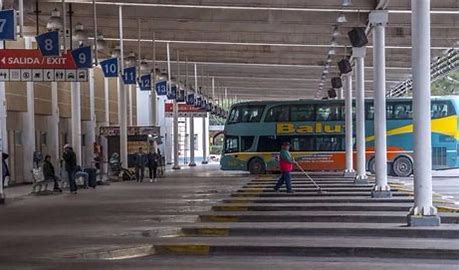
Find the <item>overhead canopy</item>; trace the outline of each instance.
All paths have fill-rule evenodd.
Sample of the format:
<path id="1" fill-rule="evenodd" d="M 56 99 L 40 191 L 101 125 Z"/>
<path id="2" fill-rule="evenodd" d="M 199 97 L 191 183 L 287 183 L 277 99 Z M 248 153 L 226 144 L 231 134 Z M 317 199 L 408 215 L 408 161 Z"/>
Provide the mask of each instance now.
<path id="1" fill-rule="evenodd" d="M 218 95 L 226 87 L 230 95 L 243 99 L 276 99 L 311 98 L 324 95 L 330 86 L 330 78 L 337 75 L 336 61 L 351 53 L 347 32 L 353 27 L 367 27 L 369 12 L 377 8 L 386 8 L 389 12 L 389 24 L 386 31 L 387 39 L 387 88 L 391 87 L 408 78 L 411 72 L 411 23 L 410 0 L 387 1 L 365 0 L 352 0 L 352 5 L 342 7 L 342 0 L 304 1 L 300 0 L 188 0 L 131 0 L 127 1 L 97 1 L 98 29 L 113 48 L 118 42 L 118 5 L 123 4 L 125 52 L 137 52 L 138 24 L 140 19 L 142 42 L 142 58 L 152 60 L 152 35 L 156 32 L 158 66 L 164 70 L 166 57 L 166 43 L 170 42 L 174 61 L 179 50 L 181 60 L 188 59 L 190 80 L 193 72 L 191 63 L 198 63 L 198 75 L 203 76 L 215 76 Z M 456 47 L 459 34 L 459 2 L 454 0 L 432 1 L 432 57 L 440 56 L 447 48 Z M 73 23 L 81 22 L 92 37 L 93 30 L 92 1 L 65 1 L 72 4 Z M 44 28 L 53 8 L 62 9 L 61 0 L 39 1 L 40 25 Z M 371 37 L 366 60 L 366 88 L 369 96 L 372 91 L 372 46 Z M 324 85 L 323 92 L 318 93 L 319 86 L 329 52 L 332 47 L 335 51 Z M 35 26 L 35 1 L 26 1 L 27 19 L 27 26 Z M 210 81 L 201 76 L 199 85 L 210 88 Z M 337 19 L 342 13 L 346 18 L 346 22 L 338 23 Z M 108 56 L 111 50 L 107 49 L 100 56 Z M 332 44 L 333 33 L 336 26 L 335 38 L 336 44 Z M 181 76 L 185 74 L 185 63 L 181 68 Z M 177 65 L 172 65 L 174 75 Z"/>

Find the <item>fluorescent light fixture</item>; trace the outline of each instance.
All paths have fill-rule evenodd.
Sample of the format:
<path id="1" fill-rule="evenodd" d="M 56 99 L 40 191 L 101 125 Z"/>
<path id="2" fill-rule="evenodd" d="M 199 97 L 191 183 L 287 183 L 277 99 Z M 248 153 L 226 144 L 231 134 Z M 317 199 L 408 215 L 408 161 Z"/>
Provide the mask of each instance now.
<path id="1" fill-rule="evenodd" d="M 345 13 L 341 13 L 337 19 L 336 22 L 339 23 L 346 23 L 347 21 L 347 19 L 345 15 L 343 14 Z"/>
<path id="2" fill-rule="evenodd" d="M 330 55 L 336 55 L 336 53 L 335 49 L 330 49 L 328 53 Z"/>
<path id="3" fill-rule="evenodd" d="M 343 7 L 347 7 L 352 5 L 352 0 L 342 0 L 341 3 L 341 4 Z"/>
<path id="4" fill-rule="evenodd" d="M 62 29 L 63 27 L 63 20 L 61 16 L 60 17 L 60 12 L 56 9 L 55 9 L 51 12 L 51 16 L 48 21 L 46 27 L 48 31 L 58 31 Z"/>

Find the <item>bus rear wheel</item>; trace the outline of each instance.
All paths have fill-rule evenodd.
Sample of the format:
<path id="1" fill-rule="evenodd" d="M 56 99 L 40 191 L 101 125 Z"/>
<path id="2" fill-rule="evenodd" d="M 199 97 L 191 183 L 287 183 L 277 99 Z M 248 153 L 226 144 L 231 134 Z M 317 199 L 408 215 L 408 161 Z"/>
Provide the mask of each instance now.
<path id="1" fill-rule="evenodd" d="M 266 168 L 264 162 L 259 158 L 253 158 L 249 163 L 248 168 L 250 173 L 254 175 L 263 174 L 267 173 L 266 172 Z"/>
<path id="2" fill-rule="evenodd" d="M 402 177 L 406 177 L 410 176 L 413 172 L 413 165 L 412 160 L 407 157 L 403 156 L 398 158 L 393 162 L 392 169 L 393 173 L 394 171 L 395 176 Z"/>
<path id="3" fill-rule="evenodd" d="M 369 170 L 371 174 L 376 174 L 376 161 L 374 156 L 373 158 L 371 158 L 368 164 L 368 170 Z"/>

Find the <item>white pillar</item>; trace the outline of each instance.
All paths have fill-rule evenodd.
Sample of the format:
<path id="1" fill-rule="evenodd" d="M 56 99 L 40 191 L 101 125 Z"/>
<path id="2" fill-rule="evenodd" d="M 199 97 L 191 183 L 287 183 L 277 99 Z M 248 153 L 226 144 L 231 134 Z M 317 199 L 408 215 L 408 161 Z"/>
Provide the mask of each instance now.
<path id="1" fill-rule="evenodd" d="M 371 11 L 369 18 L 373 28 L 373 69 L 374 101 L 374 108 L 375 112 L 374 123 L 375 145 L 375 150 L 376 182 L 371 196 L 375 198 L 387 197 L 391 197 L 390 187 L 387 180 L 387 154 L 386 131 L 386 87 L 385 54 L 385 29 L 388 19 L 388 14 L 387 10 Z"/>
<path id="2" fill-rule="evenodd" d="M 31 180 L 31 171 L 33 167 L 33 154 L 36 150 L 35 139 L 35 122 L 34 99 L 34 82 L 26 82 L 27 102 L 27 112 L 23 113 L 23 129 L 22 127 L 23 135 L 23 174 L 25 180 Z M 25 37 L 25 49 L 32 49 L 32 37 Z"/>
<path id="3" fill-rule="evenodd" d="M 180 169 L 179 160 L 179 144 L 178 139 L 179 141 L 178 130 L 178 104 L 176 99 L 178 94 L 179 88 L 178 84 L 176 87 L 177 87 L 176 97 L 173 101 L 173 156 L 173 169 Z M 167 43 L 167 56 L 168 78 L 168 84 L 169 90 L 170 92 L 172 87 L 171 74 L 171 70 L 170 49 L 170 43 Z M 179 59 L 177 59 L 178 63 Z"/>
<path id="4" fill-rule="evenodd" d="M 413 110 L 414 146 L 414 205 L 408 216 L 408 226 L 436 226 L 440 225 L 440 220 L 437 214 L 437 209 L 433 206 L 432 199 L 432 185 L 431 132 L 431 100 L 430 88 L 431 84 L 430 71 L 430 66 L 431 48 L 430 41 L 431 35 L 430 24 L 430 0 L 412 0 L 412 61 L 413 83 Z"/>
<path id="5" fill-rule="evenodd" d="M 71 113 L 72 135 L 72 146 L 75 152 L 77 159 L 77 164 L 80 165 L 82 164 L 81 143 L 81 139 L 82 135 L 81 130 L 81 105 L 80 86 L 80 82 L 70 82 L 71 90 Z"/>
<path id="6" fill-rule="evenodd" d="M 105 113 L 104 126 L 110 126 L 110 114 L 109 83 L 109 78 L 104 77 L 104 103 Z M 101 138 L 103 150 L 104 163 L 103 161 L 103 171 L 104 173 L 108 173 L 108 162 L 104 161 L 108 161 L 110 157 L 108 157 L 108 141 L 107 137 L 102 136 L 104 137 Z"/>
<path id="7" fill-rule="evenodd" d="M 356 118 L 357 128 L 356 133 L 357 155 L 357 174 L 355 180 L 355 184 L 366 184 L 368 181 L 368 177 L 366 173 L 366 167 L 365 124 L 365 104 L 364 85 L 365 81 L 364 72 L 364 59 L 366 52 L 366 46 L 361 48 L 353 48 L 353 55 L 356 60 Z"/>
<path id="8" fill-rule="evenodd" d="M 190 120 L 190 161 L 189 166 L 196 166 L 195 159 L 195 154 L 194 150 L 195 145 L 194 138 L 194 118 L 192 114 L 191 113 Z M 195 79 L 194 77 L 195 85 L 195 96 L 197 96 L 198 92 L 197 72 L 197 66 L 198 65 L 194 64 L 194 71 Z"/>
<path id="9" fill-rule="evenodd" d="M 208 128 L 207 121 L 209 114 L 210 113 L 207 113 L 207 117 L 203 117 L 202 120 L 202 136 L 203 154 L 203 159 L 202 164 L 208 164 L 207 155 L 207 144 Z"/>
<path id="10" fill-rule="evenodd" d="M 120 129 L 120 156 L 123 167 L 128 167 L 127 160 L 128 162 L 127 141 L 127 133 L 126 100 L 126 88 L 123 81 L 121 74 L 118 78 L 118 121 Z"/>
<path id="11" fill-rule="evenodd" d="M 5 150 L 6 150 L 4 146 L 7 145 L 7 139 L 6 112 L 6 96 L 5 92 L 6 92 L 5 82 L 1 81 L 0 82 L 0 162 L 2 159 L 2 155 Z M 0 204 L 4 203 L 5 201 L 5 193 L 3 187 L 3 166 L 4 165 L 0 164 Z M 0 49 L 3 49 L 3 42 L 0 42 Z M 2 1 L 0 0 L 0 8 L 1 10 Z"/>
<path id="12" fill-rule="evenodd" d="M 105 126 L 109 126 L 110 124 L 110 103 L 109 84 L 109 78 L 104 77 L 104 98 L 105 116 Z"/>
<path id="13" fill-rule="evenodd" d="M 51 152 L 52 160 L 56 169 L 60 168 L 59 163 L 60 158 L 59 145 L 59 131 L 60 115 L 58 101 L 58 82 L 51 82 L 51 106 L 52 112 L 48 126 L 49 130 L 49 144 Z"/>
<path id="14" fill-rule="evenodd" d="M 96 132 L 97 124 L 96 120 L 95 103 L 95 81 L 94 68 L 90 68 L 92 69 L 89 69 L 89 84 L 90 118 L 89 129 L 88 133 L 87 140 L 90 144 L 85 147 L 89 150 L 86 152 L 90 155 L 87 156 L 86 164 L 91 165 L 91 164 L 93 160 L 93 145 L 96 141 Z"/>
<path id="15" fill-rule="evenodd" d="M 152 126 L 156 126 L 158 125 L 157 116 L 157 96 L 156 92 L 154 88 L 154 84 L 152 84 L 153 89 L 152 90 L 150 94 L 150 125 Z"/>
<path id="16" fill-rule="evenodd" d="M 344 172 L 344 177 L 355 177 L 355 172 L 353 164 L 353 154 L 354 156 L 353 147 L 353 119 L 352 110 L 353 106 L 352 101 L 353 100 L 352 93 L 353 89 L 352 88 L 352 72 L 344 76 L 345 82 L 345 138 L 346 160 L 346 168 Z"/>
<path id="17" fill-rule="evenodd" d="M 128 88 L 128 94 L 129 112 L 129 126 L 133 126 L 133 87 L 134 89 L 136 88 L 131 85 L 129 85 Z"/>

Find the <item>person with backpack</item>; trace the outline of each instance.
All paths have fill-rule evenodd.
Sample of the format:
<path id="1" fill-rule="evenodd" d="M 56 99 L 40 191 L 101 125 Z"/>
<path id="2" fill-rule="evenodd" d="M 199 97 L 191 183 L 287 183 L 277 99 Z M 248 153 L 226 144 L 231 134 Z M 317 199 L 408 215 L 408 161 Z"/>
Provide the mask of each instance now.
<path id="1" fill-rule="evenodd" d="M 290 147 L 290 143 L 285 141 L 282 145 L 280 153 L 279 162 L 279 166 L 281 173 L 281 175 L 276 184 L 274 188 L 274 192 L 278 192 L 281 187 L 285 184 L 287 189 L 287 193 L 293 193 L 292 187 L 291 184 L 291 171 L 293 171 L 293 169 L 295 162 L 290 152 L 289 153 Z"/>
<path id="2" fill-rule="evenodd" d="M 157 175 L 157 171 L 159 159 L 159 155 L 154 151 L 153 151 L 149 153 L 147 157 L 150 181 L 151 182 L 155 181 L 156 182 Z"/>
<path id="3" fill-rule="evenodd" d="M 70 190 L 71 194 L 77 194 L 77 187 L 75 177 L 77 166 L 77 161 L 75 152 L 74 152 L 72 147 L 68 144 L 64 145 L 63 159 L 65 162 L 65 169 L 67 173 Z"/>

